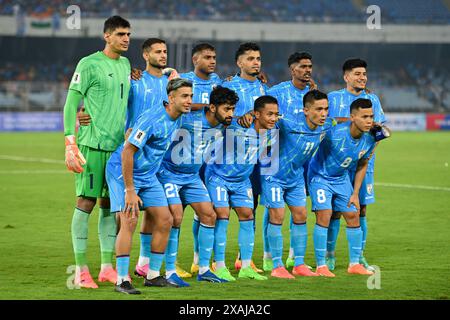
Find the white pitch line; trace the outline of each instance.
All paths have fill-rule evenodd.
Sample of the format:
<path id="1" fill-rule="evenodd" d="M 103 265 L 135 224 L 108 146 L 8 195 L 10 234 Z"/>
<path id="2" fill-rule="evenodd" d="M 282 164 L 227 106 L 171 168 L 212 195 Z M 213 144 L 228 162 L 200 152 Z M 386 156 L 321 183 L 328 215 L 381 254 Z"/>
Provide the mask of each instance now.
<path id="1" fill-rule="evenodd" d="M 450 188 L 446 187 L 439 187 L 431 186 L 417 185 L 405 184 L 385 183 L 376 183 L 374 184 L 378 186 L 391 187 L 398 188 L 417 189 L 424 190 L 441 191 L 445 191 L 450 192 Z"/>
<path id="2" fill-rule="evenodd" d="M 67 170 L 7 170 L 9 171 L 4 170 L 0 170 L 0 175 L 20 174 L 30 174 L 28 175 L 35 174 L 64 174 L 71 173 Z"/>
<path id="3" fill-rule="evenodd" d="M 43 158 L 22 157 L 21 156 L 1 155 L 0 156 L 0 160 L 10 160 L 15 161 L 30 162 L 49 163 L 58 164 L 62 164 L 66 163 L 62 160 L 59 160 Z"/>

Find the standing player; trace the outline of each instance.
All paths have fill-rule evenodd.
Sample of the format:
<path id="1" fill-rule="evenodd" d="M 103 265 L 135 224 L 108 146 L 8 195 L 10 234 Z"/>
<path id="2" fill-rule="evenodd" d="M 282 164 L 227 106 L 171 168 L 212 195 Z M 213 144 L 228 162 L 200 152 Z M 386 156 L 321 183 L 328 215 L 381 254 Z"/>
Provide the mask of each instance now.
<path id="1" fill-rule="evenodd" d="M 128 272 L 132 239 L 138 220 L 139 210 L 143 209 L 152 218 L 153 228 L 153 235 L 151 245 L 150 264 L 144 284 L 146 286 L 177 286 L 159 275 L 173 220 L 169 210 L 164 190 L 156 176 L 164 155 L 170 144 L 173 133 L 181 126 L 181 115 L 190 111 L 192 100 L 192 85 L 188 80 L 180 79 L 173 79 L 167 85 L 168 103 L 164 108 L 157 105 L 152 106 L 139 117 L 126 143 L 115 151 L 108 162 L 106 174 L 111 194 L 111 211 L 119 213 L 120 221 L 120 229 L 117 237 L 116 250 L 117 276 L 116 291 L 128 294 L 137 294 L 141 293 L 132 286 Z"/>
<path id="2" fill-rule="evenodd" d="M 262 154 L 267 144 L 263 142 L 267 137 L 260 130 L 273 129 L 278 118 L 278 106 L 275 98 L 268 96 L 261 96 L 255 100 L 254 107 L 255 120 L 249 128 L 245 128 L 234 122 L 226 130 L 225 138 L 220 145 L 222 152 L 215 152 L 224 158 L 217 156 L 212 164 L 207 166 L 206 173 L 207 188 L 214 204 L 214 209 L 217 215 L 215 234 L 214 254 L 216 266 L 215 273 L 220 277 L 232 281 L 236 280 L 230 273 L 225 263 L 225 253 L 227 238 L 227 231 L 231 206 L 235 210 L 238 216 L 240 225 L 238 239 L 242 260 L 242 264 L 238 277 L 259 280 L 264 280 L 268 278 L 258 274 L 251 266 L 254 243 L 254 217 L 253 213 L 254 203 L 250 178 L 258 159 Z"/>
<path id="3" fill-rule="evenodd" d="M 211 92 L 210 103 L 209 107 L 196 111 L 185 117 L 177 136 L 165 155 L 157 177 L 165 189 L 168 204 L 174 220 L 166 256 L 166 277 L 180 286 L 189 286 L 184 281 L 180 279 L 174 271 L 178 247 L 178 235 L 183 216 L 183 206 L 190 205 L 194 210 L 200 222 L 198 234 L 199 258 L 199 269 L 197 278 L 199 281 L 226 282 L 225 280 L 218 277 L 209 270 L 209 264 L 214 242 L 214 230 L 216 222 L 216 216 L 207 190 L 199 175 L 200 170 L 205 158 L 210 152 L 215 139 L 221 138 L 223 126 L 228 125 L 231 121 L 235 105 L 238 100 L 236 93 L 229 89 L 218 86 Z"/>
<path id="4" fill-rule="evenodd" d="M 88 220 L 98 198 L 100 206 L 98 227 L 101 251 L 101 270 L 98 278 L 100 282 L 109 281 L 114 283 L 117 277 L 116 272 L 112 267 L 114 247 L 116 236 L 116 226 L 115 215 L 110 212 L 109 196 L 105 179 L 105 170 L 106 164 L 111 154 L 124 140 L 125 115 L 130 84 L 130 64 L 127 58 L 120 56 L 128 50 L 130 38 L 130 25 L 128 21 L 118 16 L 112 16 L 104 22 L 104 39 L 106 43 L 104 50 L 90 55 L 80 60 L 73 76 L 64 108 L 64 129 L 66 150 L 65 155 L 65 160 L 67 168 L 75 173 L 77 202 L 73 217 L 71 231 L 76 263 L 76 269 L 75 284 L 85 288 L 98 288 L 89 271 L 86 256 L 88 232 Z M 75 135 L 76 109 L 83 98 L 85 109 L 91 118 L 91 123 L 87 126 L 80 126 L 77 139 Z"/>
<path id="5" fill-rule="evenodd" d="M 367 270 L 359 262 L 361 251 L 362 233 L 358 214 L 359 204 L 359 191 L 365 175 L 369 158 L 376 145 L 374 136 L 369 132 L 373 125 L 373 113 L 372 104 L 369 99 L 356 99 L 350 106 L 350 121 L 335 126 L 327 132 L 317 152 L 311 160 L 308 174 L 310 195 L 312 202 L 312 209 L 316 214 L 316 223 L 313 236 L 317 266 L 316 273 L 328 277 L 334 277 L 325 263 L 325 256 L 328 228 L 332 212 L 337 212 L 343 215 L 347 223 L 347 237 L 349 244 L 350 262 L 347 273 L 369 275 L 374 273 Z M 353 187 L 349 178 L 349 170 L 353 165 L 357 166 Z"/>
<path id="6" fill-rule="evenodd" d="M 343 76 L 347 86 L 343 89 L 329 93 L 330 109 L 330 117 L 334 117 L 339 122 L 344 122 L 349 120 L 350 116 L 350 106 L 353 101 L 359 98 L 363 98 L 370 99 L 372 103 L 375 123 L 385 123 L 385 117 L 378 97 L 372 93 L 367 93 L 366 87 L 367 79 L 367 64 L 364 60 L 358 59 L 348 59 L 343 66 Z M 363 254 L 367 236 L 367 230 L 366 211 L 367 205 L 375 202 L 374 189 L 374 169 L 375 155 L 369 161 L 366 175 L 360 190 L 360 222 L 363 235 L 363 240 L 360 263 L 364 265 L 366 269 L 374 271 L 367 262 Z M 327 264 L 330 270 L 334 270 L 336 261 L 335 256 L 335 248 L 340 226 L 340 215 L 334 213 L 331 219 L 330 226 L 328 230 L 327 251 Z M 352 168 L 350 176 L 353 182 L 355 174 L 355 167 Z"/>
<path id="7" fill-rule="evenodd" d="M 194 66 L 194 70 L 190 72 L 180 74 L 180 77 L 192 81 L 193 85 L 193 109 L 198 108 L 202 108 L 208 106 L 210 102 L 210 96 L 211 92 L 216 86 L 221 85 L 222 81 L 219 76 L 215 73 L 216 63 L 216 52 L 214 47 L 207 43 L 199 43 L 192 48 L 192 62 Z M 194 242 L 194 256 L 191 268 L 191 273 L 197 273 L 199 268 L 198 234 L 200 223 L 197 215 L 194 214 L 192 229 Z M 204 166 L 200 170 L 200 178 L 204 181 Z"/>
<path id="8" fill-rule="evenodd" d="M 244 115 L 250 119 L 246 121 L 248 126 L 250 125 L 252 117 L 254 102 L 258 97 L 265 95 L 267 91 L 267 87 L 258 77 L 261 70 L 261 51 L 259 46 L 254 43 L 242 43 L 239 47 L 235 54 L 235 61 L 240 70 L 239 75 L 234 76 L 231 80 L 224 82 L 223 86 L 229 88 L 237 93 L 239 97 L 239 101 L 236 105 L 235 116 L 240 117 Z M 254 201 L 254 217 L 258 204 L 258 199 L 260 192 L 260 181 L 258 164 L 257 166 L 256 164 L 254 172 L 251 177 Z M 238 254 L 235 264 L 235 268 L 239 270 L 241 266 L 241 262 Z M 259 272 L 264 272 L 256 267 L 252 260 L 251 264 L 253 269 Z"/>
<path id="9" fill-rule="evenodd" d="M 295 52 L 288 57 L 288 64 L 292 78 L 291 80 L 282 82 L 272 87 L 268 90 L 268 94 L 276 98 L 279 104 L 280 114 L 297 117 L 299 113 L 303 112 L 303 96 L 309 91 L 317 88 L 311 76 L 313 67 L 311 54 L 304 52 Z M 271 271 L 273 265 L 267 235 L 267 229 L 269 218 L 269 212 L 267 206 L 264 211 L 263 226 L 263 236 L 264 252 L 263 267 L 264 271 Z M 286 261 L 286 268 L 294 267 L 294 260 L 293 239 L 291 236 L 289 255 Z M 304 165 L 304 170 L 305 182 L 308 168 L 308 160 Z M 292 229 L 293 224 L 291 215 L 290 229 Z"/>
<path id="10" fill-rule="evenodd" d="M 294 278 L 285 268 L 282 261 L 283 244 L 282 227 L 285 211 L 285 202 L 292 213 L 291 241 L 295 259 L 294 263 L 293 274 L 301 276 L 318 276 L 304 264 L 307 240 L 307 230 L 306 221 L 307 217 L 305 184 L 303 172 L 305 164 L 317 150 L 327 131 L 331 129 L 333 122 L 329 117 L 327 120 L 328 108 L 327 95 L 317 90 L 312 90 L 305 94 L 303 101 L 303 112 L 293 114 L 285 113 L 276 126 L 280 129 L 279 148 L 279 168 L 277 172 L 262 179 L 262 201 L 269 210 L 270 218 L 267 229 L 268 240 L 273 263 L 273 269 L 271 275 L 274 277 L 290 279 Z"/>

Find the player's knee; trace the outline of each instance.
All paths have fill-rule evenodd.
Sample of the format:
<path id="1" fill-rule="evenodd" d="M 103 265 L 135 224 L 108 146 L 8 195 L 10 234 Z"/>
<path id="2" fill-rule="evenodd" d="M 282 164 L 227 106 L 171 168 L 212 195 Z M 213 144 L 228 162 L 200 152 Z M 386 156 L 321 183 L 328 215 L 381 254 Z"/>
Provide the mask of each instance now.
<path id="1" fill-rule="evenodd" d="M 306 222 L 307 218 L 307 212 L 305 207 L 303 210 L 303 208 L 294 213 L 293 215 L 293 219 L 294 223 L 302 223 Z"/>
<path id="2" fill-rule="evenodd" d="M 360 210 L 360 217 L 365 217 L 366 215 L 366 207 L 367 209 L 366 205 L 361 205 Z"/>
<path id="3" fill-rule="evenodd" d="M 316 219 L 316 223 L 321 226 L 326 227 L 328 227 L 330 222 L 330 216 L 325 214 L 318 214 Z"/>
<path id="4" fill-rule="evenodd" d="M 215 225 L 217 216 L 216 217 L 216 213 L 212 209 L 206 211 L 201 214 L 200 219 L 201 222 L 208 225 Z"/>
<path id="5" fill-rule="evenodd" d="M 176 227 L 180 227 L 182 222 L 182 215 L 174 215 L 173 218 L 173 226 Z"/>
<path id="6" fill-rule="evenodd" d="M 78 197 L 76 207 L 86 212 L 92 212 L 92 211 L 96 204 L 96 198 Z"/>
<path id="7" fill-rule="evenodd" d="M 158 226 L 161 231 L 165 231 L 170 230 L 171 227 L 173 226 L 174 220 L 171 214 L 169 212 L 168 214 L 161 216 L 159 220 Z"/>

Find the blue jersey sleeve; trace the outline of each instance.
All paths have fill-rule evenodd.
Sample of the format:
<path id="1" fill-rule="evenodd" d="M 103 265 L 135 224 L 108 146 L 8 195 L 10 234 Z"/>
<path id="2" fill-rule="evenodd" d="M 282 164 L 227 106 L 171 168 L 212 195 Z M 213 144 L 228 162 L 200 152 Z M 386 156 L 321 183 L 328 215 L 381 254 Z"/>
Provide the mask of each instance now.
<path id="1" fill-rule="evenodd" d="M 379 99 L 377 95 L 373 94 L 370 94 L 370 98 L 371 98 L 374 115 L 374 121 L 380 123 L 382 123 L 386 122 L 386 118 Z"/>
<path id="2" fill-rule="evenodd" d="M 130 135 L 127 141 L 132 144 L 139 149 L 141 149 L 146 145 L 147 141 L 151 138 L 155 123 L 149 116 L 151 111 L 149 110 L 141 115 L 136 122 Z"/>
<path id="3" fill-rule="evenodd" d="M 127 110 L 126 125 L 125 130 L 126 130 L 132 126 L 139 114 L 141 108 L 139 99 L 141 92 L 138 81 L 132 81 L 131 86 L 129 93 Z"/>
<path id="4" fill-rule="evenodd" d="M 347 107 L 341 107 L 340 95 L 332 92 L 328 95 L 329 103 L 329 112 L 328 116 L 333 118 L 340 117 L 348 118 L 350 116 L 349 113 L 349 108 Z"/>

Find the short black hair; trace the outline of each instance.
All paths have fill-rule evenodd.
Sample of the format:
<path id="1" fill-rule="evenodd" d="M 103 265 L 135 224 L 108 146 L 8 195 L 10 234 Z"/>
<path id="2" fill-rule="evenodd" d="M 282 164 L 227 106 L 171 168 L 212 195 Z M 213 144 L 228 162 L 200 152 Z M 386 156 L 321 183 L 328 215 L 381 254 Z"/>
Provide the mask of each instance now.
<path id="1" fill-rule="evenodd" d="M 360 109 L 365 109 L 372 108 L 372 103 L 370 99 L 358 98 L 351 103 L 350 108 L 350 112 L 353 113 L 353 111 L 356 111 Z"/>
<path id="2" fill-rule="evenodd" d="M 121 17 L 116 15 L 109 18 L 104 22 L 104 27 L 103 31 L 104 33 L 111 32 L 118 28 L 131 28 L 130 24 L 128 21 Z"/>
<path id="3" fill-rule="evenodd" d="M 194 56 L 195 54 L 204 50 L 208 50 L 215 51 L 215 47 L 208 43 L 201 43 L 197 44 L 193 47 L 191 52 L 191 56 Z"/>
<path id="4" fill-rule="evenodd" d="M 352 69 L 362 67 L 367 69 L 367 62 L 359 58 L 352 58 L 345 61 L 342 68 L 344 73 L 347 71 L 351 71 Z"/>
<path id="5" fill-rule="evenodd" d="M 158 38 L 149 38 L 143 42 L 142 46 L 142 50 L 150 49 L 153 44 L 161 43 L 165 44 L 167 43 L 163 40 Z"/>
<path id="6" fill-rule="evenodd" d="M 296 52 L 292 54 L 291 54 L 288 59 L 288 64 L 289 68 L 293 63 L 296 63 L 300 62 L 300 60 L 305 59 L 307 59 L 312 60 L 312 56 L 310 53 L 306 52 Z"/>
<path id="7" fill-rule="evenodd" d="M 178 78 L 176 78 L 169 81 L 166 88 L 167 94 L 170 94 L 170 92 L 174 91 L 182 87 L 191 87 L 192 89 L 193 85 L 192 82 L 186 79 Z"/>
<path id="8" fill-rule="evenodd" d="M 248 43 L 242 43 L 239 47 L 235 54 L 235 61 L 237 61 L 239 57 L 245 53 L 245 52 L 250 50 L 253 51 L 261 51 L 260 47 L 255 43 L 251 42 L 246 42 Z"/>
<path id="9" fill-rule="evenodd" d="M 210 95 L 210 104 L 211 104 L 217 107 L 224 104 L 235 105 L 239 100 L 239 98 L 235 91 L 232 90 L 228 88 L 220 86 L 216 86 L 212 91 Z"/>
<path id="10" fill-rule="evenodd" d="M 305 94 L 303 98 L 303 108 L 308 107 L 316 101 L 321 100 L 328 100 L 327 94 L 322 92 L 318 90 L 311 90 Z"/>
<path id="11" fill-rule="evenodd" d="M 264 95 L 257 98 L 254 103 L 254 111 L 260 111 L 268 104 L 277 104 L 278 106 L 278 102 L 277 99 L 272 96 L 266 95 Z"/>

